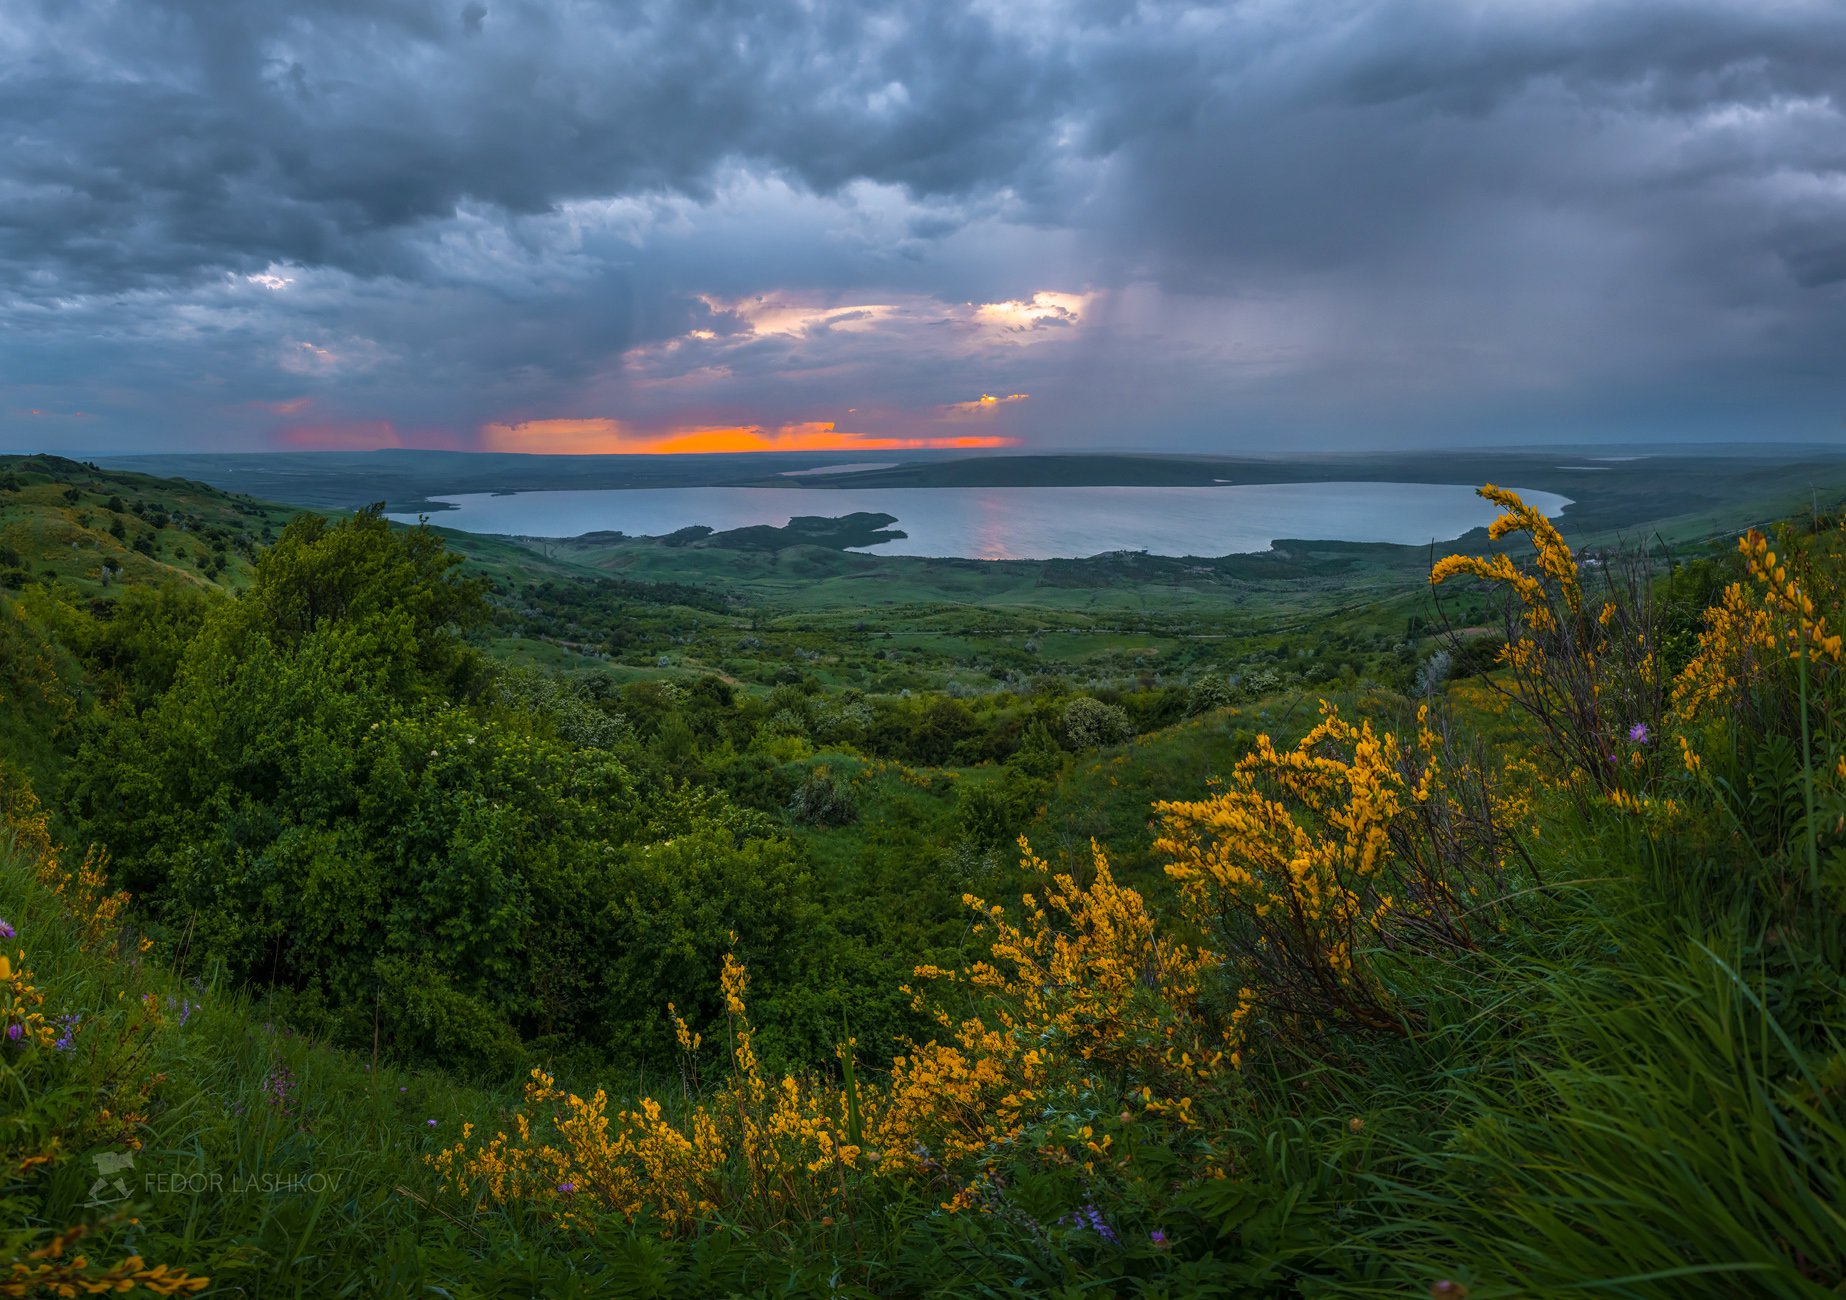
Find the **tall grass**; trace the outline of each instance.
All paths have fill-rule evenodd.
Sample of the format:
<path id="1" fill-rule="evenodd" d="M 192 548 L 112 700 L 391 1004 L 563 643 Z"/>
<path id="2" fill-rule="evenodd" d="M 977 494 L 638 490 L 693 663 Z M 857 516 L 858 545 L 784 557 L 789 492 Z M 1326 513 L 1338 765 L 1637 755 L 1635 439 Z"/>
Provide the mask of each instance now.
<path id="1" fill-rule="evenodd" d="M 1490 975 L 1494 998 L 1466 1015 L 1467 994 L 1445 1000 L 1452 1019 L 1393 1066 L 1378 1099 L 1425 1121 L 1393 1136 L 1370 1180 L 1367 1206 L 1373 1225 L 1354 1246 L 1392 1260 L 1388 1285 L 1351 1287 L 1351 1294 L 1401 1295 L 1404 1282 L 1458 1281 L 1474 1296 L 1805 1297 L 1835 1294 L 1846 1277 L 1846 1074 L 1837 978 L 1822 1015 L 1794 1028 L 1775 1009 L 1785 957 L 1766 949 L 1760 919 L 1741 907 L 1694 936 L 1642 889 L 1638 863 L 1606 862 L 1620 876 L 1558 898 Z"/>

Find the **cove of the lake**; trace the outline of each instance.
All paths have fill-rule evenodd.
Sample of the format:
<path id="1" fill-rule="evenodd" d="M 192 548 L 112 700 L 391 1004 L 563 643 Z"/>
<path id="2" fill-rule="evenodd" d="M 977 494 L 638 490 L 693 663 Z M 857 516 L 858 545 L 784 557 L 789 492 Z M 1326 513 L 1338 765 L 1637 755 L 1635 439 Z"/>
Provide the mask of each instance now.
<path id="1" fill-rule="evenodd" d="M 706 487 L 470 494 L 433 498 L 454 508 L 432 514 L 431 523 L 474 533 L 557 538 L 604 531 L 655 537 L 699 524 L 721 531 L 756 525 L 782 526 L 795 516 L 836 517 L 859 512 L 891 514 L 907 537 L 861 549 L 877 554 L 994 559 L 1080 558 L 1118 550 L 1143 550 L 1158 555 L 1210 557 L 1266 551 L 1277 538 L 1408 544 L 1448 541 L 1494 520 L 1498 510 L 1461 485 L 1377 482 L 1321 482 L 1203 486 L 1053 486 L 827 489 L 787 487 Z M 1569 504 L 1568 497 L 1528 490 L 1524 500 L 1553 517 Z M 416 515 L 392 514 L 393 518 L 413 522 Z"/>

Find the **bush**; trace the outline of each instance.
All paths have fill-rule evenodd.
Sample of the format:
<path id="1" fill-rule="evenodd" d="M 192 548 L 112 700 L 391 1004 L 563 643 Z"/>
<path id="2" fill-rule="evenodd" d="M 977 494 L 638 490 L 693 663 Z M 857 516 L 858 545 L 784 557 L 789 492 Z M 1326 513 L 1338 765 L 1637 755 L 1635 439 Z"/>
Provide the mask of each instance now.
<path id="1" fill-rule="evenodd" d="M 1505 814 L 1478 778 L 1479 766 L 1460 764 L 1423 705 L 1413 741 L 1347 721 L 1325 704 L 1321 721 L 1291 750 L 1277 750 L 1266 736 L 1238 763 L 1222 791 L 1202 801 L 1156 803 L 1160 827 L 1155 849 L 1172 860 L 1166 871 L 1181 884 L 1188 914 L 1226 958 L 1220 978 L 1235 1007 L 1230 1017 L 1242 1034 L 1252 1013 L 1265 1017 L 1277 1031 L 1298 1036 L 1331 1025 L 1367 1032 L 1405 1033 L 1412 1018 L 1374 962 L 1379 953 L 1453 953 L 1477 946 L 1469 917 L 1503 892 Z"/>
<path id="2" fill-rule="evenodd" d="M 570 678 L 530 668 L 514 668 L 501 671 L 495 685 L 495 697 L 508 708 L 529 714 L 563 742 L 579 748 L 612 749 L 632 739 L 633 731 L 621 713 L 602 707 L 593 690 L 581 678 Z"/>
<path id="3" fill-rule="evenodd" d="M 1232 706 L 1238 701 L 1239 693 L 1229 680 L 1216 674 L 1200 677 L 1188 690 L 1186 712 L 1194 715 Z"/>
<path id="4" fill-rule="evenodd" d="M 797 822 L 805 825 L 824 827 L 845 825 L 857 820 L 859 813 L 856 793 L 850 781 L 841 780 L 826 766 L 818 766 L 812 769 L 796 789 L 788 805 L 788 814 Z"/>
<path id="5" fill-rule="evenodd" d="M 378 1029 L 385 1044 L 411 1044 L 450 1070 L 466 1075 L 503 1078 L 513 1073 L 523 1057 L 520 1039 L 501 1012 L 482 1000 L 457 990 L 441 969 L 424 957 L 402 955 L 382 958 L 372 965 L 377 984 Z"/>
<path id="6" fill-rule="evenodd" d="M 959 835 L 972 847 L 983 852 L 994 852 L 1016 843 L 1033 816 L 1035 808 L 1049 793 L 1049 784 L 1029 776 L 1021 769 L 1009 767 L 1000 780 L 981 783 L 967 782 L 958 787 L 956 803 L 956 824 Z"/>
<path id="7" fill-rule="evenodd" d="M 1448 680 L 1453 666 L 1453 655 L 1448 649 L 1440 649 L 1431 653 L 1417 668 L 1413 685 L 1413 693 L 1421 698 L 1436 695 Z"/>
<path id="8" fill-rule="evenodd" d="M 1430 573 L 1433 586 L 1465 573 L 1498 585 L 1505 593 L 1506 643 L 1499 659 L 1511 671 L 1503 693 L 1533 721 L 1559 770 L 1575 770 L 1605 794 L 1633 783 L 1629 760 L 1638 759 L 1651 770 L 1653 750 L 1635 749 L 1629 736 L 1659 735 L 1667 701 L 1668 677 L 1657 653 L 1659 645 L 1644 556 L 1615 552 L 1581 564 L 1551 522 L 1512 492 L 1488 484 L 1479 493 L 1504 511 L 1489 528 L 1490 540 L 1526 533 L 1537 553 L 1530 569 L 1516 565 L 1504 552 L 1489 558 L 1454 555 L 1439 560 Z"/>
<path id="9" fill-rule="evenodd" d="M 851 1042 L 840 1044 L 838 1080 L 790 1075 L 772 1084 L 759 1065 L 746 1004 L 747 974 L 732 954 L 722 956 L 721 983 L 730 1070 L 718 1086 L 670 1112 L 651 1097 L 611 1114 L 608 1094 L 575 1096 L 535 1069 L 514 1124 L 478 1140 L 468 1133 L 431 1160 L 455 1193 L 509 1203 L 529 1202 L 568 1215 L 598 1211 L 658 1223 L 669 1233 L 695 1235 L 721 1206 L 758 1232 L 852 1212 L 853 1202 L 921 1187 L 949 1213 L 971 1208 L 1008 1213 L 1014 1185 L 1084 1161 L 1107 1166 L 1114 1137 L 1139 1121 L 1206 1166 L 1216 1137 L 1192 1118 L 1194 1089 L 1230 1069 L 1198 1000 L 1198 970 L 1207 955 L 1160 935 L 1140 896 L 1115 884 L 1106 856 L 1097 850 L 1084 888 L 1027 852 L 1027 905 L 1019 922 L 973 895 L 964 899 L 988 954 L 960 969 L 919 968 L 917 1005 L 932 1010 L 945 1032 L 896 1058 L 884 1083 L 859 1076 Z M 698 1024 L 669 1007 L 688 1083 L 697 1079 Z"/>
<path id="10" fill-rule="evenodd" d="M 768 812 L 782 812 L 793 798 L 798 783 L 785 764 L 755 749 L 737 755 L 717 770 L 716 781 L 732 799 L 746 806 Z"/>
<path id="11" fill-rule="evenodd" d="M 297 521 L 262 559 L 246 597 L 212 604 L 167 684 L 141 712 L 123 714 L 87 744 L 70 786 L 86 828 L 125 862 L 125 881 L 169 933 L 230 979 L 280 986 L 331 1008 L 345 1042 L 370 1043 L 381 998 L 395 1003 L 382 1025 L 387 1046 L 419 1058 L 505 1065 L 512 1037 L 568 1033 L 609 1048 L 660 1040 L 652 981 L 680 955 L 711 955 L 710 945 L 747 921 L 764 971 L 779 979 L 798 927 L 785 920 L 800 867 L 763 820 L 681 786 L 647 789 L 598 743 L 620 734 L 619 723 L 575 685 L 534 673 L 504 673 L 481 707 L 466 701 L 484 675 L 460 631 L 478 615 L 479 585 L 452 577 L 453 560 L 425 529 L 391 530 L 371 511 L 339 524 Z"/>
<path id="12" fill-rule="evenodd" d="M 1133 736 L 1133 728 L 1126 711 L 1090 697 L 1077 697 L 1066 705 L 1063 715 L 1064 732 L 1074 747 L 1083 749 L 1124 742 Z"/>

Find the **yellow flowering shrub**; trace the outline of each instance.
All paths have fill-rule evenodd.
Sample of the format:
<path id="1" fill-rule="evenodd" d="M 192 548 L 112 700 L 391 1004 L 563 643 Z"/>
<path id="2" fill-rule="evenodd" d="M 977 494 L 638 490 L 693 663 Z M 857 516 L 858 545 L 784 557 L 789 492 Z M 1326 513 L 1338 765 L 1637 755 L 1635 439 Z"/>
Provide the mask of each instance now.
<path id="1" fill-rule="evenodd" d="M 1837 611 L 1842 593 L 1812 562 L 1809 550 L 1788 547 L 1780 556 L 1761 533 L 1753 529 L 1739 540 L 1739 550 L 1750 581 L 1729 583 L 1718 603 L 1706 610 L 1706 626 L 1700 636 L 1696 654 L 1674 682 L 1672 702 L 1679 719 L 1688 723 L 1741 708 L 1754 712 L 1754 691 L 1774 678 L 1784 678 L 1790 662 L 1805 657 L 1818 693 L 1839 670 L 1842 658 L 1842 635 L 1829 629 L 1821 601 Z M 1689 768 L 1696 756 L 1687 750 Z"/>
<path id="2" fill-rule="evenodd" d="M 107 1268 L 96 1268 L 84 1254 L 66 1254 L 72 1245 L 89 1231 L 87 1224 L 60 1232 L 45 1244 L 10 1264 L 6 1275 L 0 1275 L 0 1297 L 17 1298 L 50 1296 L 67 1297 L 128 1293 L 143 1290 L 159 1296 L 190 1295 L 207 1289 L 211 1279 L 166 1265 L 149 1265 L 143 1257 L 134 1254 Z"/>
<path id="3" fill-rule="evenodd" d="M 989 955 L 955 971 L 920 966 L 916 1006 L 933 1014 L 946 1036 L 895 1060 L 889 1088 L 879 1097 L 870 1134 L 892 1165 L 965 1162 L 1019 1139 L 1040 1115 L 1116 1109 L 1126 1099 L 1147 1110 L 1187 1115 L 1194 1084 L 1233 1063 L 1235 1044 L 1201 1004 L 1201 982 L 1214 956 L 1162 936 L 1140 893 L 1117 883 L 1103 849 L 1092 843 L 1089 884 L 1054 869 L 1021 839 L 1021 868 L 1028 880 L 1017 923 L 997 904 L 965 895 Z"/>
<path id="4" fill-rule="evenodd" d="M 1553 524 L 1512 491 L 1489 484 L 1478 491 L 1503 511 L 1488 529 L 1491 541 L 1524 534 L 1534 551 L 1530 561 L 1518 562 L 1503 552 L 1487 557 L 1451 555 L 1438 560 L 1430 572 L 1432 587 L 1466 574 L 1504 587 L 1509 595 L 1502 663 L 1508 670 L 1504 692 L 1536 726 L 1558 766 L 1602 792 L 1643 789 L 1655 774 L 1658 736 L 1666 706 L 1667 676 L 1657 657 L 1658 640 L 1643 557 L 1625 554 L 1577 557 Z M 1585 577 L 1596 574 L 1598 591 L 1585 592 Z"/>
<path id="5" fill-rule="evenodd" d="M 109 1048 L 92 1054 L 80 1105 L 47 1127 L 0 1125 L 0 1172 L 17 1185 L 66 1159 L 68 1153 L 104 1145 L 138 1149 L 152 1096 L 166 1076 L 145 1073 L 146 1040 L 163 1022 L 159 999 L 151 992 L 130 1004 L 124 989 L 116 997 L 135 1009 Z M 77 1224 L 45 1238 L 45 1229 L 22 1226 L 0 1229 L 0 1252 L 10 1260 L 0 1278 L 0 1297 L 103 1295 L 144 1291 L 167 1296 L 197 1293 L 209 1286 L 210 1278 L 132 1255 L 105 1267 L 69 1248 L 99 1225 Z M 98 951 L 115 945 L 119 915 L 129 896 L 108 890 L 103 855 L 91 852 L 74 871 L 64 868 L 39 803 L 26 785 L 0 770 L 0 834 L 15 859 L 69 910 L 84 948 Z M 56 1055 L 71 1047 L 78 1016 L 64 1016 L 55 1024 L 45 1015 L 45 999 L 20 947 L 0 954 L 0 1057 L 23 1066 L 13 1077 L 31 1093 L 39 1077 L 25 1051 Z M 35 1101 L 58 1106 L 60 1093 L 39 1093 Z M 15 937 L 11 923 L 0 926 L 5 938 Z"/>
<path id="6" fill-rule="evenodd" d="M 1489 525 L 1489 539 L 1496 541 L 1510 535 L 1526 533 L 1535 550 L 1538 575 L 1516 565 L 1504 553 L 1488 557 L 1453 555 L 1442 557 L 1431 570 L 1432 585 L 1464 573 L 1509 586 L 1518 598 L 1524 623 L 1534 631 L 1552 631 L 1583 614 L 1583 601 L 1576 559 L 1551 521 L 1512 491 L 1489 483 L 1477 491 L 1480 496 L 1501 508 L 1503 513 Z"/>
<path id="7" fill-rule="evenodd" d="M 1238 985 L 1236 1021 L 1263 1010 L 1293 1022 L 1401 1032 L 1406 1017 L 1373 969 L 1370 954 L 1381 949 L 1473 948 L 1468 911 L 1498 894 L 1506 865 L 1508 811 L 1498 806 L 1477 765 L 1457 763 L 1427 704 L 1418 709 L 1416 733 L 1408 742 L 1365 721 L 1354 724 L 1323 700 L 1320 721 L 1293 749 L 1278 749 L 1265 734 L 1215 794 L 1201 801 L 1157 803 L 1157 851 L 1165 855 L 1193 920 L 1215 938 Z"/>
<path id="8" fill-rule="evenodd" d="M 44 996 L 26 965 L 24 948 L 17 948 L 11 956 L 0 950 L 0 1047 L 1 1051 L 9 1044 L 51 1045 L 57 1035 L 43 1014 Z M 10 840 L 13 851 L 33 865 L 41 884 L 47 883 L 47 863 L 56 864 L 57 854 L 49 835 L 47 816 L 30 789 L 0 768 L 0 835 Z M 0 932 L 0 938 L 14 937 L 10 926 Z"/>
<path id="9" fill-rule="evenodd" d="M 1743 788 L 1742 815 L 1769 842 L 1789 834 L 1806 843 L 1809 873 L 1817 879 L 1822 861 L 1846 835 L 1846 675 L 1842 675 L 1843 637 L 1829 624 L 1846 602 L 1846 516 L 1837 526 L 1783 527 L 1775 543 L 1754 529 L 1738 540 L 1744 580 L 1730 583 L 1706 612 L 1695 653 L 1673 684 L 1672 701 L 1684 771 L 1716 796 Z M 1733 757 L 1708 778 L 1706 757 Z"/>
<path id="10" fill-rule="evenodd" d="M 731 954 L 725 954 L 722 975 L 733 1071 L 722 1088 L 673 1114 L 651 1097 L 611 1114 L 611 1100 L 602 1088 L 587 1098 L 558 1088 L 552 1075 L 535 1068 L 523 1092 L 526 1108 L 513 1114 L 511 1125 L 477 1144 L 472 1126 L 465 1126 L 460 1141 L 431 1158 L 436 1168 L 451 1184 L 492 1202 L 527 1200 L 549 1204 L 565 1219 L 584 1223 L 586 1208 L 633 1217 L 648 1214 L 672 1229 L 689 1229 L 724 1207 L 749 1206 L 766 1222 L 817 1216 L 834 1203 L 841 1170 L 857 1164 L 861 1151 L 845 1137 L 852 1124 L 842 1089 L 788 1075 L 773 1087 L 759 1071 L 746 1004 L 747 973 Z M 674 1016 L 688 1051 L 696 1040 Z"/>
<path id="11" fill-rule="evenodd" d="M 1161 937 L 1139 894 L 1116 883 L 1103 852 L 1093 847 L 1088 886 L 1037 858 L 1027 847 L 1022 867 L 1031 883 L 1018 923 L 1002 907 L 968 896 L 988 955 L 960 969 L 918 968 L 917 1005 L 932 1012 L 945 1033 L 896 1057 L 884 1081 L 861 1080 L 850 1043 L 842 1045 L 838 1080 L 789 1075 L 772 1082 L 759 1069 L 746 1002 L 747 972 L 729 953 L 721 971 L 732 1070 L 722 1085 L 670 1110 L 652 1097 L 616 1110 L 602 1089 L 587 1098 L 558 1089 L 552 1077 L 535 1069 L 509 1125 L 482 1139 L 471 1129 L 431 1161 L 452 1188 L 485 1202 L 529 1201 L 544 1204 L 569 1221 L 587 1223 L 586 1209 L 657 1219 L 669 1230 L 686 1231 L 721 1213 L 765 1225 L 850 1211 L 851 1177 L 915 1178 L 948 1191 L 947 1208 L 967 1207 L 994 1162 L 1018 1153 L 1067 1160 L 1072 1142 L 1086 1159 L 1108 1159 L 1109 1140 L 1083 1119 L 1131 1105 L 1190 1124 L 1192 1084 L 1229 1064 L 1221 1036 L 1199 1005 L 1200 973 L 1211 957 Z M 669 1008 L 682 1049 L 690 1056 L 700 1038 Z"/>
<path id="12" fill-rule="evenodd" d="M 122 915 L 130 900 L 128 892 L 109 889 L 107 851 L 93 845 L 75 866 L 68 865 L 64 851 L 50 837 L 48 815 L 30 789 L 0 769 L 0 834 L 10 838 L 16 852 L 33 864 L 38 883 L 59 899 L 75 923 L 85 951 L 100 951 L 114 945 L 119 935 Z"/>

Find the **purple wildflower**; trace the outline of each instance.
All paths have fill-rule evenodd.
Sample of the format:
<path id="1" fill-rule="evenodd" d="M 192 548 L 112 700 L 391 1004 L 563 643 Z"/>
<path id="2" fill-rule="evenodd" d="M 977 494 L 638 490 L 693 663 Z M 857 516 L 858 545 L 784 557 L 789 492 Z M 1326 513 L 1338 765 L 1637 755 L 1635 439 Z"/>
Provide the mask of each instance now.
<path id="1" fill-rule="evenodd" d="M 1649 730 L 1645 723 L 1637 723 L 1628 731 L 1628 736 L 1631 741 L 1641 745 L 1647 743 L 1650 737 Z"/>
<path id="2" fill-rule="evenodd" d="M 1157 1229 L 1150 1232 L 1150 1241 L 1157 1249 L 1165 1249 L 1170 1244 L 1166 1235 L 1162 1230 Z"/>
<path id="3" fill-rule="evenodd" d="M 74 1044 L 74 1036 L 79 1024 L 81 1017 L 75 1014 L 61 1016 L 58 1023 L 61 1030 L 60 1036 L 55 1040 L 53 1045 L 56 1050 L 63 1051 L 73 1050 Z"/>
<path id="4" fill-rule="evenodd" d="M 17 1043 L 21 1038 L 23 1034 L 23 1026 L 16 1022 L 8 1025 L 6 1031 L 6 1035 L 9 1040 Z"/>
<path id="5" fill-rule="evenodd" d="M 1086 1228 L 1095 1232 L 1102 1241 L 1110 1245 L 1118 1244 L 1118 1236 L 1092 1202 L 1059 1221 L 1069 1224 L 1081 1230 Z"/>
<path id="6" fill-rule="evenodd" d="M 426 1121 L 427 1126 L 434 1128 L 438 1126 L 438 1120 L 431 1118 Z"/>
<path id="7" fill-rule="evenodd" d="M 295 1077 L 285 1065 L 277 1063 L 264 1078 L 262 1088 L 266 1102 L 285 1115 L 291 1114 L 294 1097 Z"/>
<path id="8" fill-rule="evenodd" d="M 576 1191 L 574 1182 L 567 1181 L 559 1184 L 558 1190 L 562 1193 L 567 1194 L 572 1194 Z"/>
<path id="9" fill-rule="evenodd" d="M 16 937 L 16 932 L 13 926 L 8 923 L 3 919 L 0 919 L 0 938 L 9 939 Z"/>

